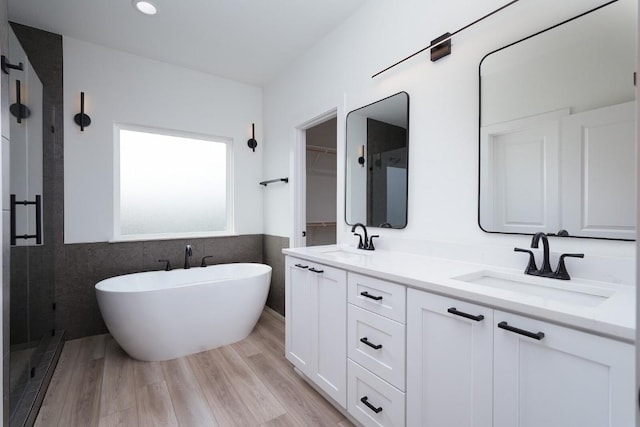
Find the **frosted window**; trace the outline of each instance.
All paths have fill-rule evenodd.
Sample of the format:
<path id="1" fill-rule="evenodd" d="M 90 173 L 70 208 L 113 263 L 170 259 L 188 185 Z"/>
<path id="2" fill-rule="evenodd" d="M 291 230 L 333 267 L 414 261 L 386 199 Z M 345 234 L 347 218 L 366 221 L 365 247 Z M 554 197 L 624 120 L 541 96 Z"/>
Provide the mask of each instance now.
<path id="1" fill-rule="evenodd" d="M 121 237 L 136 235 L 165 235 L 213 234 L 228 231 L 227 193 L 228 189 L 227 174 L 228 142 L 221 140 L 203 139 L 123 129 L 119 129 L 119 233 Z"/>

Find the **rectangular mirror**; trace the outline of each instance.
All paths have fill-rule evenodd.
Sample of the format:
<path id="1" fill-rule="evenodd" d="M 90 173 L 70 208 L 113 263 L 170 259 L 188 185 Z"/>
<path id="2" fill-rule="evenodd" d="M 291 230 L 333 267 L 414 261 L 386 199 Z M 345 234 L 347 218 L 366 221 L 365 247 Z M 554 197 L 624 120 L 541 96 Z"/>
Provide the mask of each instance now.
<path id="1" fill-rule="evenodd" d="M 409 120 L 409 95 L 405 92 L 401 92 L 361 108 L 351 111 L 347 116 L 346 129 L 346 222 L 350 224 L 361 223 L 372 227 L 395 228 L 404 228 L 407 223 L 407 207 Z"/>
<path id="2" fill-rule="evenodd" d="M 541 232 L 580 237 L 628 240 L 636 239 L 635 129 L 636 0 L 618 0 L 595 9 L 490 53 L 480 62 L 480 130 L 479 225 L 486 232 L 530 234 Z"/>

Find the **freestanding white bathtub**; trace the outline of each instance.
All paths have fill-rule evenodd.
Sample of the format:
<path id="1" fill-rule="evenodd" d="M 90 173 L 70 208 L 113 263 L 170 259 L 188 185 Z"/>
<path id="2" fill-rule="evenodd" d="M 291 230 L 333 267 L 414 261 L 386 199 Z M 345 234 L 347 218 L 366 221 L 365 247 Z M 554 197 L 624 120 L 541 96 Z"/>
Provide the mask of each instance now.
<path id="1" fill-rule="evenodd" d="M 98 303 L 105 323 L 112 336 L 131 357 L 145 361 L 157 361 L 173 359 L 242 340 L 251 333 L 264 307 L 269 289 L 272 268 L 268 265 L 247 263 L 236 263 L 167 271 L 155 271 L 118 276 L 101 281 L 95 285 Z"/>

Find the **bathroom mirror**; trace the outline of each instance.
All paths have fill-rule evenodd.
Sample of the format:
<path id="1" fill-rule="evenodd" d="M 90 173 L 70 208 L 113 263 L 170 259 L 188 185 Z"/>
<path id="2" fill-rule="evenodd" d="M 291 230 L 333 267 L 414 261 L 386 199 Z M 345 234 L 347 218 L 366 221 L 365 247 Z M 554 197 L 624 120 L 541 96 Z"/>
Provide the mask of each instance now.
<path id="1" fill-rule="evenodd" d="M 636 0 L 617 0 L 487 54 L 480 63 L 479 184 L 479 225 L 486 232 L 529 234 L 541 232 L 581 237 L 627 240 L 636 239 L 635 132 Z"/>
<path id="2" fill-rule="evenodd" d="M 405 91 L 352 111 L 346 117 L 346 220 L 348 224 L 362 223 L 370 227 L 403 228 L 407 225 L 407 212 L 409 105 L 409 95 Z"/>

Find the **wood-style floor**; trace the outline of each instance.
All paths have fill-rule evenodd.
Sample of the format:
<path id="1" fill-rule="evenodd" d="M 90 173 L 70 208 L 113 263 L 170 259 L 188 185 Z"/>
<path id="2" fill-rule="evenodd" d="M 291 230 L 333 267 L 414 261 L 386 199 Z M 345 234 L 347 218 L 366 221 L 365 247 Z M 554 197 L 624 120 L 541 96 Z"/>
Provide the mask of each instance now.
<path id="1" fill-rule="evenodd" d="M 228 346 L 165 362 L 142 362 L 129 358 L 109 334 L 83 338 L 66 342 L 36 421 L 35 426 L 91 426 L 279 426 L 349 426 L 353 425 L 294 372 L 292 366 L 284 357 L 284 323 L 282 318 L 267 309 L 263 313 L 253 333 L 245 340 Z"/>

